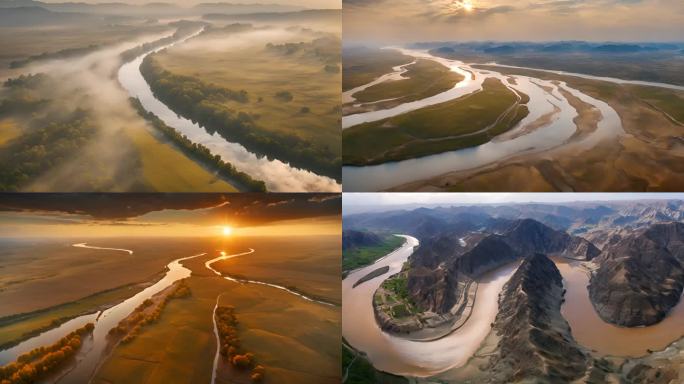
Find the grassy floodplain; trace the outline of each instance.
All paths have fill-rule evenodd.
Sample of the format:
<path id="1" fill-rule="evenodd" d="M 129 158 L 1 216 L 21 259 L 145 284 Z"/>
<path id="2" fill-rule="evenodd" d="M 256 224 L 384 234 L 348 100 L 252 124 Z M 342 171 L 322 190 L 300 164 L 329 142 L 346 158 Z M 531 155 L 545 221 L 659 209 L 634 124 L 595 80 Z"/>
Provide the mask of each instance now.
<path id="1" fill-rule="evenodd" d="M 4 272 L 0 278 L 0 300 L 4 304 L 0 310 L 0 345 L 11 345 L 72 318 L 109 307 L 135 294 L 159 278 L 167 263 L 176 258 L 189 255 L 193 246 L 192 242 L 166 241 L 162 244 L 153 239 L 98 239 L 90 240 L 99 245 L 135 250 L 133 255 L 117 251 L 109 251 L 75 248 L 70 244 L 78 243 L 80 239 L 66 239 L 66 241 L 24 241 L 5 245 L 0 253 L 0 267 Z M 82 284 L 72 284 L 76 279 Z M 86 258 L 89 263 L 81 263 Z"/>
<path id="2" fill-rule="evenodd" d="M 402 79 L 380 83 L 368 88 L 353 95 L 356 101 L 364 103 L 392 99 L 392 103 L 397 105 L 412 101 L 426 98 L 446 91 L 450 89 L 459 82 L 463 80 L 463 76 L 434 61 L 425 59 L 418 59 L 415 64 L 408 65 Z"/>
<path id="3" fill-rule="evenodd" d="M 219 306 L 233 306 L 239 323 L 237 329 L 242 349 L 254 354 L 257 363 L 265 367 L 264 383 L 298 382 L 303 383 L 340 383 L 339 365 L 340 315 L 338 306 L 328 306 L 310 302 L 278 289 L 259 285 L 236 283 L 219 277 L 205 267 L 205 262 L 217 256 L 217 251 L 212 250 L 207 256 L 186 261 L 182 264 L 192 270 L 192 276 L 186 280 L 192 295 L 180 300 L 171 300 L 164 309 L 159 321 L 144 328 L 131 342 L 119 345 L 97 373 L 94 383 L 125 383 L 133 380 L 154 383 L 210 382 L 216 348 L 212 317 L 217 298 Z M 339 280 L 339 257 L 332 257 L 339 247 L 339 239 L 333 236 L 290 238 L 254 238 L 234 239 L 228 244 L 211 244 L 211 248 L 225 249 L 228 254 L 244 252 L 251 246 L 257 248 L 256 253 L 211 265 L 216 269 L 229 275 L 281 284 L 308 295 L 316 294 L 323 300 L 340 303 Z M 216 383 L 251 383 L 249 375 L 222 360 L 217 371 Z"/>
<path id="4" fill-rule="evenodd" d="M 525 105 L 529 99 L 525 94 L 520 97 L 497 80 L 491 78 L 484 81 L 482 91 L 450 101 L 374 122 L 362 124 L 343 131 L 344 161 L 346 165 L 369 165 L 415 158 L 480 145 L 511 129 L 529 113 Z"/>
<path id="5" fill-rule="evenodd" d="M 341 79 L 340 37 L 334 33 L 320 32 L 305 29 L 284 31 L 239 24 L 210 30 L 180 46 L 170 48 L 147 59 L 143 66 L 143 72 L 158 97 L 180 113 L 200 122 L 230 140 L 239 142 L 252 150 L 331 177 L 339 178 L 340 150 L 339 123 L 340 119 L 339 86 Z M 216 116 L 230 116 L 220 123 Z M 197 67 L 198 60 L 205 64 Z"/>
<path id="6" fill-rule="evenodd" d="M 679 190 L 684 183 L 680 140 L 682 123 L 671 118 L 681 117 L 679 106 L 684 96 L 680 91 L 645 86 L 623 85 L 607 82 L 553 74 L 547 72 L 521 69 L 509 69 L 479 65 L 480 69 L 489 69 L 505 74 L 514 74 L 534 77 L 542 79 L 564 81 L 570 86 L 609 104 L 619 114 L 624 130 L 628 135 L 622 136 L 618 142 L 601 143 L 589 151 L 565 150 L 561 148 L 554 152 L 553 159 L 522 156 L 507 160 L 505 164 L 498 164 L 469 171 L 443 175 L 429 180 L 408 184 L 397 189 L 408 188 L 412 190 L 429 186 L 437 189 L 455 191 L 477 191 L 519 190 L 519 179 L 524 178 L 530 190 L 558 191 L 568 190 L 583 191 L 614 191 L 618 190 L 649 191 Z"/>
<path id="7" fill-rule="evenodd" d="M 405 241 L 404 238 L 391 235 L 382 235 L 382 244 L 375 246 L 370 246 L 356 247 L 349 249 L 343 250 L 342 271 L 348 271 L 362 267 L 373 263 L 380 258 L 388 254 L 402 246 Z"/>

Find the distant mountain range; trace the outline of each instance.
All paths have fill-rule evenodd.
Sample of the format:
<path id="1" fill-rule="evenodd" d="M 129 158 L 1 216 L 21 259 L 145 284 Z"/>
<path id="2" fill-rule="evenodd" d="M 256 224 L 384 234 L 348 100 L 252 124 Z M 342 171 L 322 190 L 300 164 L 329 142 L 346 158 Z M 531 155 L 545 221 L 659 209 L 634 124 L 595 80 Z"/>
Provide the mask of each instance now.
<path id="1" fill-rule="evenodd" d="M 425 208 L 347 215 L 344 219 L 344 231 L 356 230 L 377 231 L 409 234 L 420 239 L 420 245 L 409 260 L 408 288 L 411 298 L 420 308 L 440 314 L 447 314 L 457 302 L 464 284 L 506 264 L 538 254 L 591 261 L 597 266 L 591 280 L 590 296 L 599 314 L 605 321 L 626 326 L 649 325 L 660 321 L 679 301 L 684 285 L 684 201 L 673 201 L 549 204 L 511 204 Z"/>
<path id="2" fill-rule="evenodd" d="M 438 52 L 447 54 L 459 51 L 478 52 L 486 54 L 507 55 L 537 53 L 589 53 L 622 54 L 665 51 L 679 52 L 684 48 L 684 42 L 597 42 L 575 41 L 559 41 L 557 42 L 430 42 L 413 44 L 413 47 L 420 49 L 434 49 Z"/>
<path id="3" fill-rule="evenodd" d="M 172 3 L 154 2 L 141 5 L 128 4 L 122 2 L 100 3 L 72 2 L 51 3 L 32 0 L 0 0 L 1 16 L 3 20 L 7 14 L 37 14 L 43 10 L 57 13 L 71 13 L 95 15 L 106 15 L 111 16 L 116 15 L 138 17 L 199 16 L 210 13 L 233 14 L 276 13 L 304 11 L 306 7 L 277 4 L 247 4 L 220 2 L 216 3 L 202 3 L 189 7 L 183 7 Z"/>

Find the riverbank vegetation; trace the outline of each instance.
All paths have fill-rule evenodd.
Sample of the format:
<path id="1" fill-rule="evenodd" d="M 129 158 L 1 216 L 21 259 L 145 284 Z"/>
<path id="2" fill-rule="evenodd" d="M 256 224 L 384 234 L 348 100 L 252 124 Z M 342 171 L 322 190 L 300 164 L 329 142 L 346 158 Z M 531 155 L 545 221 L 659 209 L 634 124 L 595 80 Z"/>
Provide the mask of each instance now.
<path id="1" fill-rule="evenodd" d="M 231 164 L 224 161 L 217 155 L 213 155 L 207 147 L 193 142 L 186 137 L 167 125 L 153 113 L 146 111 L 138 99 L 130 98 L 131 103 L 140 115 L 148 121 L 151 125 L 174 143 L 184 154 L 208 167 L 215 170 L 221 176 L 240 185 L 244 191 L 259 192 L 266 192 L 266 187 L 264 182 L 255 179 L 243 172 L 239 171 Z"/>
<path id="2" fill-rule="evenodd" d="M 4 164 L 0 171 L 0 190 L 11 191 L 19 190 L 34 178 L 53 166 L 66 161 L 81 149 L 95 134 L 97 130 L 96 124 L 86 109 L 76 108 L 72 110 L 54 112 L 33 119 L 28 127 L 19 135 L 8 141 L 0 149 L 0 163 Z M 30 116 L 50 102 L 40 90 L 53 86 L 54 79 L 42 74 L 35 75 L 24 75 L 4 82 L 5 95 L 0 102 L 0 116 L 16 116 L 20 118 Z"/>
<path id="3" fill-rule="evenodd" d="M 125 344 L 130 342 L 137 337 L 142 330 L 142 328 L 158 322 L 162 312 L 170 300 L 180 298 L 186 298 L 191 296 L 191 292 L 185 279 L 177 282 L 169 288 L 151 299 L 147 299 L 136 308 L 131 315 L 120 321 L 118 325 L 109 331 L 109 336 L 120 338 L 121 342 Z"/>
<path id="4" fill-rule="evenodd" d="M 513 74 L 553 81 L 561 81 L 590 96 L 605 102 L 616 111 L 626 134 L 621 135 L 617 140 L 606 140 L 589 149 L 578 151 L 576 147 L 554 149 L 552 158 L 545 152 L 543 156 L 527 155 L 507 160 L 504 164 L 498 164 L 465 172 L 456 172 L 399 187 L 413 190 L 424 188 L 453 191 L 536 190 L 561 191 L 565 190 L 584 191 L 612 191 L 621 190 L 644 191 L 676 191 L 684 187 L 684 168 L 680 153 L 682 124 L 669 117 L 681 116 L 675 106 L 684 96 L 681 91 L 653 87 L 626 85 L 524 69 L 494 67 L 482 65 L 478 68 L 496 71 L 503 74 Z M 521 177 L 526 180 L 523 186 L 520 182 Z"/>
<path id="5" fill-rule="evenodd" d="M 93 332 L 94 327 L 94 323 L 89 323 L 84 326 L 68 334 L 50 346 L 37 348 L 30 351 L 19 356 L 16 361 L 6 365 L 0 368 L 0 383 L 5 384 L 29 384 L 38 382 L 65 365 L 78 351 L 82 345 L 82 338 Z"/>
<path id="6" fill-rule="evenodd" d="M 402 246 L 406 242 L 404 238 L 392 235 L 381 235 L 381 244 L 370 246 L 361 246 L 349 248 L 342 251 L 342 267 L 343 273 L 352 270 L 371 264 Z"/>
<path id="7" fill-rule="evenodd" d="M 229 141 L 239 143 L 249 150 L 272 159 L 277 159 L 296 167 L 341 180 L 341 155 L 339 128 L 340 116 L 339 94 L 340 72 L 332 69 L 340 63 L 340 37 L 305 30 L 291 29 L 305 43 L 273 42 L 264 39 L 257 29 L 235 32 L 230 29 L 213 28 L 186 43 L 149 56 L 142 62 L 141 71 L 157 97 L 177 113 L 201 125 L 211 133 L 217 133 Z M 242 48 L 236 49 L 227 43 L 242 36 L 246 36 Z M 217 49 L 206 50 L 207 44 L 216 44 Z M 205 64 L 200 68 L 196 64 L 199 59 Z"/>
<path id="8" fill-rule="evenodd" d="M 407 384 L 410 382 L 403 377 L 392 375 L 376 370 L 366 357 L 362 354 L 354 350 L 343 342 L 342 353 L 343 384 Z"/>
<path id="9" fill-rule="evenodd" d="M 370 165 L 421 157 L 481 145 L 516 126 L 529 112 L 525 104 L 530 100 L 525 94 L 519 97 L 497 79 L 489 78 L 484 81 L 482 91 L 453 100 L 378 121 L 358 125 L 343 131 L 344 164 L 357 166 Z"/>
<path id="10" fill-rule="evenodd" d="M 252 382 L 257 383 L 264 381 L 265 368 L 257 363 L 255 356 L 252 352 L 245 351 L 240 341 L 238 333 L 238 321 L 235 312 L 234 306 L 221 306 L 216 308 L 215 316 L 220 345 L 220 353 L 224 360 L 238 370 L 249 372 L 249 376 Z"/>
<path id="11" fill-rule="evenodd" d="M 134 295 L 144 287 L 140 284 L 129 284 L 123 286 L 96 293 L 78 300 L 31 312 L 7 316 L 0 318 L 0 349 L 8 348 L 24 340 L 56 327 L 73 318 L 107 308 Z"/>
<path id="12" fill-rule="evenodd" d="M 383 100 L 389 100 L 383 103 L 384 108 L 430 97 L 453 88 L 456 84 L 464 79 L 463 75 L 452 71 L 447 67 L 435 61 L 426 59 L 418 59 L 416 62 L 405 67 L 406 71 L 402 76 L 402 79 L 380 83 L 352 95 L 356 101 L 363 103 L 375 102 Z"/>

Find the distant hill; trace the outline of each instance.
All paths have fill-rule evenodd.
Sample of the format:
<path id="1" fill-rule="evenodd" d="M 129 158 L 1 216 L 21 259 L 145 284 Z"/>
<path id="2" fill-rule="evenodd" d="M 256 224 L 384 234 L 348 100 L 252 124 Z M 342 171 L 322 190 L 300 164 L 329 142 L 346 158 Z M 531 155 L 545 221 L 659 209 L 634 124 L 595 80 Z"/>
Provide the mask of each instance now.
<path id="1" fill-rule="evenodd" d="M 382 244 L 382 240 L 379 236 L 374 233 L 354 230 L 347 230 L 343 231 L 342 246 L 344 250 L 357 248 L 362 247 L 376 246 Z"/>
<path id="2" fill-rule="evenodd" d="M 40 7 L 31 6 L 27 7 L 7 8 L 0 11 L 0 27 L 42 26 L 70 24 L 81 24 L 103 20 L 102 17 L 70 12 L 53 12 Z"/>
<path id="3" fill-rule="evenodd" d="M 172 3 L 162 2 L 152 2 L 141 5 L 137 5 L 118 2 L 102 3 L 68 2 L 50 3 L 33 0 L 0 0 L 0 8 L 6 9 L 11 8 L 38 7 L 55 12 L 72 12 L 107 15 L 124 15 L 140 17 L 161 16 L 198 16 L 208 13 L 239 14 L 264 13 L 293 12 L 305 10 L 305 7 L 276 4 L 244 4 L 217 2 L 219 3 L 203 3 L 190 7 L 182 7 Z"/>

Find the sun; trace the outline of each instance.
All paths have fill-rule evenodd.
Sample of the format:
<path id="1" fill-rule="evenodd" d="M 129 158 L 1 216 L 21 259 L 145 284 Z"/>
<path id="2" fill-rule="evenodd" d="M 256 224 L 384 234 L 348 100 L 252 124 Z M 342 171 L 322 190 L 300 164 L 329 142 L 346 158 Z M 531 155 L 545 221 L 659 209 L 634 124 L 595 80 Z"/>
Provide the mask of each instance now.
<path id="1" fill-rule="evenodd" d="M 463 9 L 467 12 L 471 12 L 474 8 L 471 0 L 464 0 L 462 3 Z"/>
<path id="2" fill-rule="evenodd" d="M 223 226 L 222 228 L 222 232 L 224 236 L 230 236 L 233 232 L 233 228 L 229 226 Z"/>

